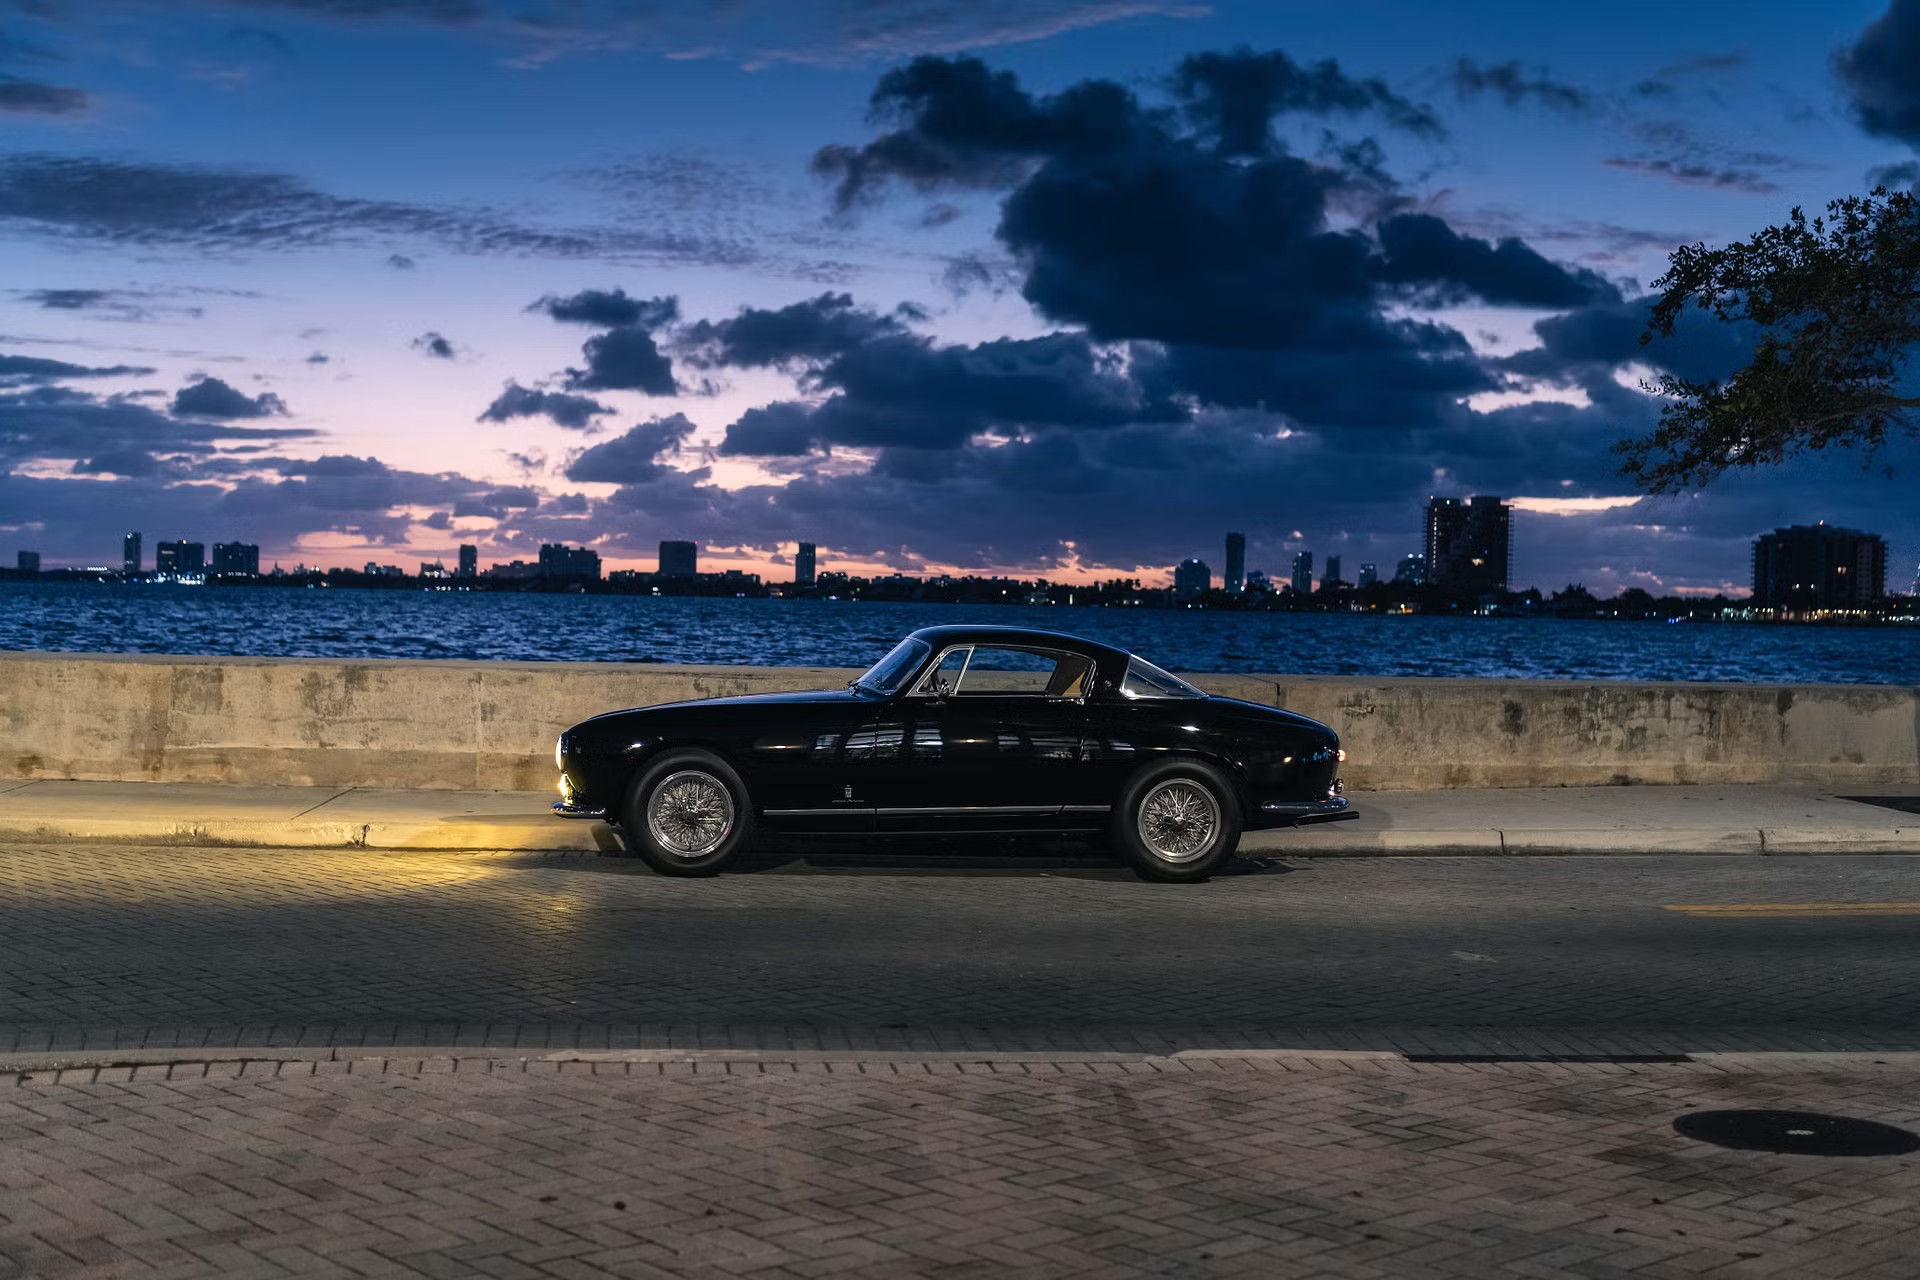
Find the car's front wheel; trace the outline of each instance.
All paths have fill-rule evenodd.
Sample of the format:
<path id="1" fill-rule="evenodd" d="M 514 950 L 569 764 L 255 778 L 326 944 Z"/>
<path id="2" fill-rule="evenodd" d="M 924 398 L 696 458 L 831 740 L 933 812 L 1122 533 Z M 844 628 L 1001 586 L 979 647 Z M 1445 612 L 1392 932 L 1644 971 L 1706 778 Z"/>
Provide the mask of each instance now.
<path id="1" fill-rule="evenodd" d="M 674 751 L 647 765 L 632 788 L 622 817 L 629 848 L 661 875 L 700 876 L 716 874 L 735 859 L 745 845 L 752 825 L 752 811 L 743 782 L 727 762 L 704 750 Z"/>
<path id="2" fill-rule="evenodd" d="M 1235 794 L 1227 779 L 1215 769 L 1199 761 L 1177 760 L 1143 770 L 1130 781 L 1115 811 L 1113 839 L 1143 879 L 1170 882 L 1202 882 L 1234 855 L 1241 835 L 1241 821 Z"/>

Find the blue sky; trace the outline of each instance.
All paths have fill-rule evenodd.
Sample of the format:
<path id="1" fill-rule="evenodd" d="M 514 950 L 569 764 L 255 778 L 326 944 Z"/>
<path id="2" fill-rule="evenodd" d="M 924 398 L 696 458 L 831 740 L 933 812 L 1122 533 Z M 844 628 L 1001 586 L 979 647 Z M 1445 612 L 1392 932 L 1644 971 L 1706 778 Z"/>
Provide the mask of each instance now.
<path id="1" fill-rule="evenodd" d="M 709 563 L 781 574 L 798 538 L 836 567 L 1150 577 L 1244 529 L 1251 563 L 1278 573 L 1299 548 L 1384 564 L 1415 547 L 1427 493 L 1497 492 L 1523 499 L 1516 583 L 1700 591 L 1745 587 L 1750 537 L 1773 525 L 1827 519 L 1885 533 L 1902 587 L 1920 550 L 1909 441 L 1878 460 L 1822 456 L 1676 498 L 1640 499 L 1606 448 L 1652 422 L 1637 350 L 1573 357 L 1564 338 L 1630 313 L 1677 242 L 1729 240 L 1870 185 L 1868 173 L 1915 160 L 1900 117 L 1873 116 L 1874 83 L 1836 72 L 1836 53 L 1861 46 L 1920 61 L 1920 4 L 1311 4 L 1112 0 L 740 0 L 727 6 L 587 0 L 0 0 L 0 539 L 65 564 L 112 562 L 121 524 L 161 536 L 258 540 L 268 561 L 411 563 L 477 541 L 484 561 L 529 557 L 543 540 L 592 544 L 613 564 L 650 569 L 659 538 L 696 537 Z M 1233 153 L 1213 130 L 1227 79 L 1251 68 L 1282 87 L 1254 149 Z M 1097 81 L 1129 104 L 1093 142 L 1074 106 Z M 1674 359 L 1709 359 L 1716 337 L 1689 335 Z M 891 72 L 891 114 L 869 119 L 869 101 Z"/>

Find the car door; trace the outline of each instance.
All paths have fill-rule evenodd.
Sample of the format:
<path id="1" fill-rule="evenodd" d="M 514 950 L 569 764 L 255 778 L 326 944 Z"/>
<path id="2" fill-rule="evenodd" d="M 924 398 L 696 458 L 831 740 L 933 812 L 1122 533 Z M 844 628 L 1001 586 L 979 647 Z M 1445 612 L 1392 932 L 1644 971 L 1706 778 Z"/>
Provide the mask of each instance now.
<path id="1" fill-rule="evenodd" d="M 1080 803 L 1092 786 L 1080 761 L 1085 689 L 1091 680 L 1091 663 L 1080 655 L 1009 646 L 976 644 L 956 647 L 942 655 L 916 688 L 889 706 L 879 726 L 881 749 L 895 754 L 877 770 L 876 829 L 884 831 L 1018 830 L 1056 826 L 1065 807 Z"/>
<path id="2" fill-rule="evenodd" d="M 795 831 L 870 831 L 874 806 L 871 772 L 884 757 L 877 747 L 882 735 L 873 702 L 850 697 L 767 708 L 764 724 L 753 741 L 751 788 L 760 815 L 770 827 Z"/>

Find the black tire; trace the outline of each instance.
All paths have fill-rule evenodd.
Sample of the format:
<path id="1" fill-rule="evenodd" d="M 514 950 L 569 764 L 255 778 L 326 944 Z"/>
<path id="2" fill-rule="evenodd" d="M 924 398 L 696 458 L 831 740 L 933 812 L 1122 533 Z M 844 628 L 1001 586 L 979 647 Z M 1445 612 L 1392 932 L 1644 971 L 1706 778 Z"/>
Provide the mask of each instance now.
<path id="1" fill-rule="evenodd" d="M 1235 855 L 1242 829 L 1239 801 L 1233 786 L 1218 770 L 1198 760 L 1172 760 L 1144 768 L 1129 781 L 1113 814 L 1112 841 L 1142 879 L 1173 883 L 1203 882 Z M 1178 846 L 1178 838 L 1164 839 L 1158 848 L 1142 832 L 1142 810 L 1147 804 L 1170 802 L 1181 812 L 1176 815 L 1181 823 L 1207 821 L 1210 834 L 1192 850 L 1169 851 Z"/>
<path id="2" fill-rule="evenodd" d="M 746 788 L 736 772 L 722 758 L 701 749 L 672 750 L 645 765 L 631 789 L 621 818 L 628 849 L 660 874 L 672 876 L 710 876 L 726 868 L 746 846 L 751 835 L 753 812 Z M 716 842 L 709 847 L 700 843 L 699 823 L 668 821 L 664 826 L 685 830 L 694 852 L 663 842 L 648 820 L 649 808 L 657 794 L 666 786 L 678 787 L 696 811 L 712 814 L 724 824 Z M 726 805 L 714 814 L 712 795 L 700 796 L 699 791 L 717 784 L 724 789 Z M 682 819 L 691 812 L 683 807 L 675 814 Z"/>

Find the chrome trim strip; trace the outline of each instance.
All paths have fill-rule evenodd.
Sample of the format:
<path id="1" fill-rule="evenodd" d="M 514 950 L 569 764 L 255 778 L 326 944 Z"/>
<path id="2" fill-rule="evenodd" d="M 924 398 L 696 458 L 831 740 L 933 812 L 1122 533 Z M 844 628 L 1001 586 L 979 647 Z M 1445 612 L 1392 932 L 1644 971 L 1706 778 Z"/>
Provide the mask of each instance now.
<path id="1" fill-rule="evenodd" d="M 559 801 L 552 804 L 551 811 L 557 817 L 572 819 L 603 820 L 607 817 L 607 810 L 603 808 L 589 808 Z"/>
<path id="2" fill-rule="evenodd" d="M 1111 812 L 1112 805 L 1069 805 L 1062 807 L 1061 812 L 1066 813 L 1104 813 Z"/>
<path id="3" fill-rule="evenodd" d="M 1054 805 L 1036 806 L 958 806 L 881 808 L 873 811 L 882 816 L 945 814 L 1027 814 L 1056 813 L 1061 811 L 1061 807 Z"/>
<path id="4" fill-rule="evenodd" d="M 771 817 L 799 816 L 852 815 L 870 816 L 875 812 L 871 807 L 843 806 L 828 808 L 775 809 L 760 810 L 762 816 Z"/>

